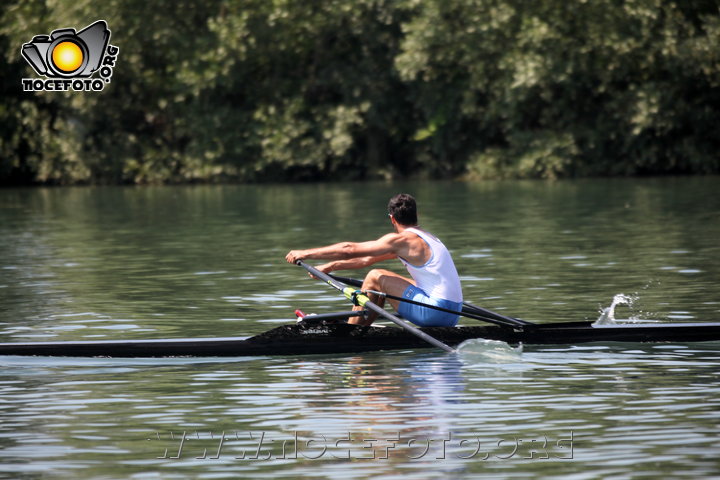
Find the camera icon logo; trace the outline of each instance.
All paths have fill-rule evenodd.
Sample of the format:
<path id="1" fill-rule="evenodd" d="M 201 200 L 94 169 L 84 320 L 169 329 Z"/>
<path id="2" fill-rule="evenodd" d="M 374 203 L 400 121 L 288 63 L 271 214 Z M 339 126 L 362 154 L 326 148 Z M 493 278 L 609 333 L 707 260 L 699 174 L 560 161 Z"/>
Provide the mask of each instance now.
<path id="1" fill-rule="evenodd" d="M 104 83 L 109 83 L 119 48 L 109 45 L 111 31 L 104 20 L 99 20 L 78 32 L 73 28 L 56 29 L 49 35 L 35 35 L 30 42 L 22 45 L 21 54 L 37 74 L 52 80 L 23 79 L 24 91 L 69 90 L 102 90 Z M 98 70 L 103 80 L 87 80 Z"/>
<path id="2" fill-rule="evenodd" d="M 31 42 L 24 44 L 22 48 L 22 56 L 26 59 L 39 75 L 64 78 L 73 77 L 88 77 L 100 67 L 104 53 L 110 38 L 110 32 L 105 21 L 99 20 L 77 33 L 74 28 L 56 29 L 49 35 L 36 35 Z"/>

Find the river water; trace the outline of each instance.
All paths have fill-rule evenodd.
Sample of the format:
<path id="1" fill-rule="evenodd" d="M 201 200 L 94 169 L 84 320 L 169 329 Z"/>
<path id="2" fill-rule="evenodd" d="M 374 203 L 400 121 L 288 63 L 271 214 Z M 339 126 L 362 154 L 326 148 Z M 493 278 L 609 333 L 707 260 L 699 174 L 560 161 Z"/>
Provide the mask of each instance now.
<path id="1" fill-rule="evenodd" d="M 720 476 L 720 342 L 689 344 L 603 344 L 531 347 L 494 359 L 467 359 L 428 349 L 334 356 L 177 359 L 106 359 L 0 357 L 0 478 L 170 478 L 347 478 L 351 479 L 448 478 L 694 478 Z M 242 186 L 124 187 L 0 190 L 0 341 L 249 336 L 292 320 L 295 308 L 317 313 L 348 309 L 345 299 L 283 260 L 287 250 L 349 240 L 370 240 L 390 230 L 385 204 L 391 195 L 404 190 L 418 197 L 421 225 L 441 237 L 455 257 L 468 301 L 533 322 L 595 320 L 619 293 L 631 298 L 631 305 L 618 305 L 615 317 L 635 321 L 720 321 L 720 177 L 647 179 L 602 179 L 547 183 L 532 182 L 323 184 Z"/>

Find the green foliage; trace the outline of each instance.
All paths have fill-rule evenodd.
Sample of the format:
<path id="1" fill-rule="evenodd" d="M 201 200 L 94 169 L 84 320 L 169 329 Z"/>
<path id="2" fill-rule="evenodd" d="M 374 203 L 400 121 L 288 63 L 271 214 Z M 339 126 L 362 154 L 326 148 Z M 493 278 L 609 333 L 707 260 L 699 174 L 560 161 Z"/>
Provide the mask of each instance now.
<path id="1" fill-rule="evenodd" d="M 125 0 L 58 2 L 11 0 L 0 5 L 0 45 L 5 53 L 0 94 L 0 183 L 145 183 L 236 180 L 247 181 L 395 177 L 413 175 L 439 176 L 559 178 L 564 176 L 719 172 L 720 78 L 720 17 L 716 1 L 598 0 L 579 2 L 503 0 L 335 0 L 302 2 L 254 0 L 156 1 Z M 101 18 L 107 20 L 120 53 L 111 84 L 101 93 L 21 92 L 21 78 L 35 75 L 19 54 L 22 43 L 60 27 L 81 28 Z"/>

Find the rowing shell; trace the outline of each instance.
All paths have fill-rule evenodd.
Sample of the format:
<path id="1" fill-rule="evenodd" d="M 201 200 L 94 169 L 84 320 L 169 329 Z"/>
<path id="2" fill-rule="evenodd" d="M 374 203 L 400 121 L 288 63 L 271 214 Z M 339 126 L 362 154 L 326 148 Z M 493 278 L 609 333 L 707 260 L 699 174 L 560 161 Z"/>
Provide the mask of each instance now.
<path id="1" fill-rule="evenodd" d="M 353 325 L 324 320 L 280 326 L 252 337 L 100 341 L 6 343 L 0 343 L 0 355 L 90 357 L 223 357 L 354 353 L 385 350 L 428 348 L 426 342 L 400 328 Z M 691 342 L 720 340 L 720 323 L 660 323 L 593 326 L 591 321 L 563 323 L 535 324 L 531 327 L 514 330 L 506 327 L 494 326 L 431 327 L 421 329 L 448 345 L 456 346 L 466 340 L 477 338 L 500 340 L 513 344 L 522 343 L 528 345 L 569 345 L 592 342 Z"/>

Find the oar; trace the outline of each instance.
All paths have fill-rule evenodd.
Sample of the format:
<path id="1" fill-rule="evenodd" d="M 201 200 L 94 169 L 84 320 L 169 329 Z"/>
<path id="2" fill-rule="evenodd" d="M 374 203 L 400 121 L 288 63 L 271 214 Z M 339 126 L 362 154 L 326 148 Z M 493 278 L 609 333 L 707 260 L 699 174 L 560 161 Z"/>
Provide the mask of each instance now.
<path id="1" fill-rule="evenodd" d="M 505 316 L 500 314 L 471 304 L 467 302 L 463 302 L 463 307 L 461 312 L 457 312 L 411 300 L 387 294 L 383 294 L 388 298 L 413 304 L 417 304 L 429 308 L 456 314 L 478 320 L 503 326 L 508 326 L 514 328 L 524 329 L 526 327 L 533 326 L 536 324 L 519 319 Z M 362 280 L 339 276 L 331 275 L 332 278 L 345 284 L 357 287 L 361 287 L 363 283 Z"/>
<path id="2" fill-rule="evenodd" d="M 521 329 L 525 326 L 520 326 L 514 323 L 507 322 L 504 320 L 491 318 L 475 314 L 468 311 L 465 308 L 460 311 L 449 309 L 442 307 L 425 303 L 410 299 L 372 290 L 364 290 L 363 293 L 370 293 L 407 303 L 427 308 L 434 310 L 448 313 L 473 319 L 501 326 L 517 329 Z"/>
<path id="3" fill-rule="evenodd" d="M 450 353 L 456 353 L 456 350 L 414 327 L 388 312 L 374 303 L 365 295 L 356 291 L 352 288 L 341 283 L 330 276 L 303 262 L 299 259 L 296 263 L 305 269 L 312 275 L 320 279 L 334 288 L 345 294 L 346 297 L 359 305 L 375 312 L 416 336 L 429 343 Z"/>

